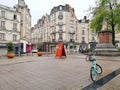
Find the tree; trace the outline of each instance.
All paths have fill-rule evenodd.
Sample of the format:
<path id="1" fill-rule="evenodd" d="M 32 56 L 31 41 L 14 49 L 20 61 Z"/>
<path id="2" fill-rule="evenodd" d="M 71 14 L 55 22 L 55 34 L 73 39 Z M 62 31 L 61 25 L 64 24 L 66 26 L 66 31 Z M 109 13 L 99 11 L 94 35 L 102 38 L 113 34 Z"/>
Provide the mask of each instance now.
<path id="1" fill-rule="evenodd" d="M 37 46 L 38 51 L 43 51 L 43 43 L 38 43 Z"/>
<path id="2" fill-rule="evenodd" d="M 7 45 L 7 50 L 8 52 L 6 53 L 13 53 L 14 51 L 14 47 L 12 42 L 8 42 Z"/>
<path id="3" fill-rule="evenodd" d="M 105 21 L 107 24 L 107 28 L 108 30 L 112 30 L 112 42 L 114 46 L 115 44 L 115 33 L 120 31 L 120 12 L 119 14 L 120 10 L 120 3 L 118 1 L 120 0 L 97 0 L 96 4 L 97 6 L 93 9 L 92 10 L 93 19 L 91 21 L 90 26 L 92 30 L 94 30 L 98 33 L 100 30 L 101 32 L 103 22 Z"/>

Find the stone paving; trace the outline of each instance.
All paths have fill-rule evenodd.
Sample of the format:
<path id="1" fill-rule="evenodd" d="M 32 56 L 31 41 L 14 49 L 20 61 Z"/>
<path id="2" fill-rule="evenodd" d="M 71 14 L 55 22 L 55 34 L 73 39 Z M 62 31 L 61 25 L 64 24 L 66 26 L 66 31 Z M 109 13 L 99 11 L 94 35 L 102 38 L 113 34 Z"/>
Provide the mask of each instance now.
<path id="1" fill-rule="evenodd" d="M 85 55 L 79 54 L 75 54 L 67 56 L 67 58 L 61 58 L 63 59 L 57 58 L 56 59 L 54 54 L 51 55 L 46 55 L 38 57 L 37 55 L 29 56 L 16 57 L 13 59 L 1 59 L 0 62 L 0 90 L 81 90 L 85 87 L 92 83 L 91 79 L 90 81 L 89 71 L 91 66 L 91 62 L 86 62 L 85 59 Z M 98 63 L 102 66 L 103 70 L 103 74 L 99 76 L 100 79 L 120 67 L 120 57 L 102 57 L 96 56 L 97 60 Z M 113 89 L 107 87 L 112 84 L 107 83 L 102 87 L 98 89 L 100 90 L 119 90 L 116 86 L 120 86 L 119 82 L 118 80 L 117 83 L 119 83 L 115 86 L 115 84 L 113 84 Z M 111 80 L 110 83 L 113 82 L 115 83 L 116 81 L 116 78 L 119 78 L 120 80 L 120 76 L 118 76 Z"/>
<path id="2" fill-rule="evenodd" d="M 101 86 L 101 90 L 120 90 L 120 75 L 117 76 L 108 83 L 106 84 L 102 87 Z"/>

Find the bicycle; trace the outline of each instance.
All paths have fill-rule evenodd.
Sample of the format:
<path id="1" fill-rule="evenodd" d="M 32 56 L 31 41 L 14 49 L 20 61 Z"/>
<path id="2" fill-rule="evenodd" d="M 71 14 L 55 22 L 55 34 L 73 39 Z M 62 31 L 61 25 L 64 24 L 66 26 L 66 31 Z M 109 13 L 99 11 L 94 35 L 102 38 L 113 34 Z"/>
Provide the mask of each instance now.
<path id="1" fill-rule="evenodd" d="M 91 53 L 86 56 L 86 61 L 91 61 L 92 63 L 92 65 L 90 69 L 90 76 L 92 81 L 95 82 L 96 82 L 98 75 L 102 74 L 103 70 L 101 66 L 98 64 L 97 63 L 96 59 L 94 58 L 93 53 Z"/>

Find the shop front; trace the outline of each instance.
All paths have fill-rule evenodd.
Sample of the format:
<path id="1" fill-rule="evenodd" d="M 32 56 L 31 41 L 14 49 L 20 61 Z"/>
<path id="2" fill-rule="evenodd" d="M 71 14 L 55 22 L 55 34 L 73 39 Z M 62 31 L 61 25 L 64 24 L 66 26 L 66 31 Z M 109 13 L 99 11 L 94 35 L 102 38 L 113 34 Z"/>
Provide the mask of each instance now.
<path id="1" fill-rule="evenodd" d="M 7 52 L 7 48 L 6 43 L 0 43 L 0 55 L 5 55 Z"/>

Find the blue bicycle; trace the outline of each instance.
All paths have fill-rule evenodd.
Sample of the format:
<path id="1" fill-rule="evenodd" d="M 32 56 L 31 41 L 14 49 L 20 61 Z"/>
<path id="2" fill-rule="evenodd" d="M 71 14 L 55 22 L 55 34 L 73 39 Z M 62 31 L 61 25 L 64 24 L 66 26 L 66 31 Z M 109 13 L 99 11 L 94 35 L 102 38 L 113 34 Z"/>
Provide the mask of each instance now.
<path id="1" fill-rule="evenodd" d="M 90 69 L 90 76 L 92 81 L 95 82 L 97 79 L 98 75 L 102 74 L 103 71 L 101 66 L 98 64 L 97 63 L 96 59 L 94 57 L 93 53 L 91 53 L 86 56 L 86 61 L 91 61 L 93 63 L 91 68 Z"/>

